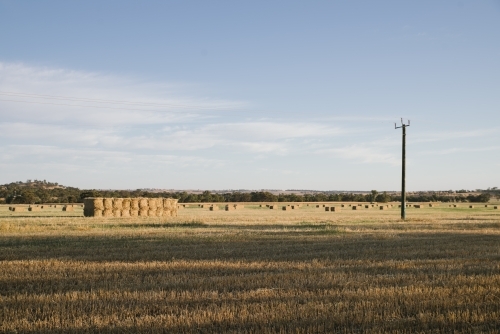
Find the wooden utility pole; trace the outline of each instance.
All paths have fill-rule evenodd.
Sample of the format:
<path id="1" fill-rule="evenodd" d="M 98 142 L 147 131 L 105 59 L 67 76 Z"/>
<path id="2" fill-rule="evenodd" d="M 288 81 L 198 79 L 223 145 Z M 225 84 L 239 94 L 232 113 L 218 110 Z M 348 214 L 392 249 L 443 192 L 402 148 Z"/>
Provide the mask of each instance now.
<path id="1" fill-rule="evenodd" d="M 406 175 L 406 127 L 410 127 L 410 120 L 408 120 L 408 124 L 404 124 L 402 117 L 401 120 L 401 126 L 399 127 L 398 128 L 395 122 L 395 129 L 402 128 L 402 179 L 401 202 L 401 219 L 404 220 L 406 219 L 406 192 L 405 187 Z"/>

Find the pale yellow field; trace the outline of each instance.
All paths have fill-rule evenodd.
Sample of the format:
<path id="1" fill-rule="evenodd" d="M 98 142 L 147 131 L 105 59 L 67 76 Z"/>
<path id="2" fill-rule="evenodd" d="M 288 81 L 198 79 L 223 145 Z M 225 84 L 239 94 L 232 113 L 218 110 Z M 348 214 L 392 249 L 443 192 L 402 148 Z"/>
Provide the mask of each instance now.
<path id="1" fill-rule="evenodd" d="M 464 203 L 458 209 L 442 205 L 436 208 L 408 209 L 408 221 L 400 222 L 398 208 L 382 211 L 374 209 L 354 211 L 347 208 L 340 212 L 330 212 L 306 206 L 292 211 L 271 210 L 248 204 L 245 209 L 227 212 L 195 208 L 180 209 L 178 218 L 114 219 L 71 217 L 54 211 L 59 217 L 28 216 L 39 212 L 15 214 L 0 205 L 0 332 L 36 333 L 47 332 L 72 333 L 100 332 L 231 333 L 404 332 L 500 332 L 500 211 L 480 204 L 470 210 Z"/>

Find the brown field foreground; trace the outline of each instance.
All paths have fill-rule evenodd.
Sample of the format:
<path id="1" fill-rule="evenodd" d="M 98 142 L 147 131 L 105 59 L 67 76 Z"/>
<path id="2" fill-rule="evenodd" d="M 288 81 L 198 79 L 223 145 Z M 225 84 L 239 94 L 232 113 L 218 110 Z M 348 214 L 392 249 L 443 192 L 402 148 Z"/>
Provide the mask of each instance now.
<path id="1" fill-rule="evenodd" d="M 485 206 L 451 208 L 443 205 L 436 208 L 408 209 L 408 222 L 400 222 L 398 209 L 380 210 L 371 209 L 330 212 L 306 206 L 291 211 L 271 210 L 248 204 L 244 209 L 232 211 L 210 211 L 196 207 L 180 210 L 177 218 L 146 218 L 116 219 L 72 217 L 16 216 L 0 206 L 0 333 L 122 333 L 126 332 L 175 333 L 304 333 L 339 332 L 343 333 L 478 332 L 500 333 L 500 211 Z"/>

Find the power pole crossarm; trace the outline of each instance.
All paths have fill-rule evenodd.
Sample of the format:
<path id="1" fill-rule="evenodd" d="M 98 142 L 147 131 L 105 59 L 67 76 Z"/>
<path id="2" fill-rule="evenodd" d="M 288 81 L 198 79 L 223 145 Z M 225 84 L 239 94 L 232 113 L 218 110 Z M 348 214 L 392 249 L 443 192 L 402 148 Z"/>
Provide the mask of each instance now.
<path id="1" fill-rule="evenodd" d="M 395 129 L 402 128 L 402 179 L 401 202 L 401 219 L 404 220 L 406 219 L 406 189 L 405 191 L 406 173 L 406 127 L 410 127 L 410 122 L 408 119 L 408 124 L 404 123 L 402 117 L 401 120 L 401 126 L 397 127 L 395 123 Z"/>

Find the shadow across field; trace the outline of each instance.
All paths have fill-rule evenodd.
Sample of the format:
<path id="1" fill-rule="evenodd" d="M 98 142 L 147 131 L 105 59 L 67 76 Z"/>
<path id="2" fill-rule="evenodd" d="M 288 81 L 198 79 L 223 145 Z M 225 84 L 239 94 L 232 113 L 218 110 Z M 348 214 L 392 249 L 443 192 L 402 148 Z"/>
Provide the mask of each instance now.
<path id="1" fill-rule="evenodd" d="M 122 230 L 85 234 L 0 236 L 0 294 L 2 301 L 0 317 L 16 322 L 6 329 L 29 333 L 153 332 L 188 333 L 235 332 L 312 332 L 358 332 L 479 331 L 486 332 L 497 329 L 500 324 L 496 316 L 500 311 L 498 288 L 500 273 L 500 236 L 479 231 L 417 232 L 413 231 L 361 233 L 340 231 L 345 226 L 316 223 L 249 225 L 242 224 L 212 225 L 194 222 L 161 224 L 109 224 L 109 228 Z M 330 227 L 335 233 L 323 233 Z"/>

